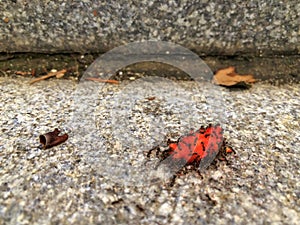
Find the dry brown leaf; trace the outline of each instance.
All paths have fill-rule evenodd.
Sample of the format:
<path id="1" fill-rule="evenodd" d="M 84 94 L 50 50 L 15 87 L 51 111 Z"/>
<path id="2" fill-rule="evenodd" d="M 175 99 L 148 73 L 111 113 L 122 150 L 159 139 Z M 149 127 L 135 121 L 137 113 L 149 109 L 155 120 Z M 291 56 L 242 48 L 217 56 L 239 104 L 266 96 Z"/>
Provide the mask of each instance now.
<path id="1" fill-rule="evenodd" d="M 215 74 L 213 78 L 213 83 L 220 85 L 229 86 L 233 86 L 239 83 L 252 83 L 256 82 L 255 77 L 254 79 L 253 75 L 240 75 L 235 72 L 235 67 L 232 66 L 227 68 L 218 70 Z"/>

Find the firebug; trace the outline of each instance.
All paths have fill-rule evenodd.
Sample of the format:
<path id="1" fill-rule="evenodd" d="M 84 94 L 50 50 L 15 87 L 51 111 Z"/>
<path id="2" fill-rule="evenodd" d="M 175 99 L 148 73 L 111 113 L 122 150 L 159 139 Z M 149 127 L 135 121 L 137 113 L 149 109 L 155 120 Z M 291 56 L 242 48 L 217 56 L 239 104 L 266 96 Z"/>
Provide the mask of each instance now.
<path id="1" fill-rule="evenodd" d="M 166 150 L 162 151 L 158 147 L 151 149 L 148 153 L 148 158 L 153 150 L 159 150 L 156 154 L 162 161 L 168 158 L 168 161 L 172 161 L 173 164 L 179 163 L 185 165 L 192 165 L 199 171 L 200 171 L 208 167 L 214 159 L 218 156 L 220 160 L 226 160 L 226 155 L 235 151 L 232 148 L 226 145 L 225 140 L 223 136 L 223 129 L 219 124 L 215 125 L 210 125 L 206 127 L 201 126 L 197 131 L 191 131 L 187 134 L 179 137 L 177 141 L 172 141 L 168 140 L 168 146 Z"/>

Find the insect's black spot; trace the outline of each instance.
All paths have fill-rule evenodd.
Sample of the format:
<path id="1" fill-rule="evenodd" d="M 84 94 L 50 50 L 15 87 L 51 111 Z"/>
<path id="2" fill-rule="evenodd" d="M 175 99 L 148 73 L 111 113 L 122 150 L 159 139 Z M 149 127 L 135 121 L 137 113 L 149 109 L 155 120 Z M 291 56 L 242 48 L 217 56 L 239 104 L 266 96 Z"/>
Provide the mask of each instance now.
<path id="1" fill-rule="evenodd" d="M 204 152 L 206 150 L 205 147 L 204 142 L 201 142 L 201 144 Z"/>
<path id="2" fill-rule="evenodd" d="M 201 126 L 199 130 L 198 130 L 200 134 L 204 134 L 205 133 L 205 129 L 204 126 Z"/>

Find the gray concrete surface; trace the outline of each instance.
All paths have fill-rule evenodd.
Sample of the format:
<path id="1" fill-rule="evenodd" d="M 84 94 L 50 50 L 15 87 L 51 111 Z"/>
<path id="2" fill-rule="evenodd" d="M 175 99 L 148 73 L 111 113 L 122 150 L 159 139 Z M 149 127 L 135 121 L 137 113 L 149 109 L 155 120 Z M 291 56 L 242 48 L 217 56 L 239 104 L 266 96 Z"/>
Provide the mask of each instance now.
<path id="1" fill-rule="evenodd" d="M 161 40 L 176 43 L 193 50 L 200 54 L 209 55 L 235 55 L 246 54 L 250 55 L 299 54 L 300 46 L 299 42 L 300 4 L 298 0 L 276 1 L 259 0 L 243 1 L 223 1 L 219 0 L 211 1 L 204 0 L 200 1 L 130 1 L 119 3 L 107 0 L 102 2 L 92 0 L 78 1 L 30 1 L 17 0 L 13 1 L 0 1 L 0 52 L 39 52 L 49 53 L 78 52 L 82 53 L 91 52 L 105 52 L 113 48 L 132 41 L 151 40 Z"/>
<path id="2" fill-rule="evenodd" d="M 211 93 L 208 85 L 200 84 L 201 89 L 197 89 L 191 81 L 168 81 L 152 82 L 151 86 L 136 85 L 132 88 L 140 74 L 132 74 L 119 85 L 106 85 L 99 88 L 99 84 L 89 82 L 79 88 L 75 81 L 67 80 L 49 80 L 29 86 L 27 78 L 0 78 L 0 108 L 1 112 L 0 155 L 0 223 L 9 224 L 187 224 L 298 224 L 300 218 L 299 203 L 300 185 L 299 163 L 300 137 L 300 100 L 298 83 L 275 86 L 265 83 L 257 83 L 250 89 L 233 91 L 223 88 L 217 89 L 220 95 L 214 97 L 221 99 L 219 110 L 224 118 L 225 136 L 237 153 L 228 157 L 229 163 L 219 162 L 203 171 L 200 176 L 195 172 L 190 172 L 177 178 L 173 187 L 164 182 L 159 181 L 142 184 L 151 173 L 158 160 L 155 156 L 148 160 L 143 153 L 154 144 L 163 144 L 167 137 L 175 139 L 192 127 L 196 128 L 200 125 L 215 121 L 214 114 L 210 111 L 203 93 Z M 50 131 L 57 127 L 70 134 L 70 138 L 66 143 L 48 150 L 41 150 L 38 141 L 39 134 Z M 85 90 L 90 90 L 90 96 L 84 99 L 76 99 Z M 126 96 L 134 96 L 134 104 L 126 103 Z M 153 100 L 146 100 L 151 95 L 157 97 Z"/>

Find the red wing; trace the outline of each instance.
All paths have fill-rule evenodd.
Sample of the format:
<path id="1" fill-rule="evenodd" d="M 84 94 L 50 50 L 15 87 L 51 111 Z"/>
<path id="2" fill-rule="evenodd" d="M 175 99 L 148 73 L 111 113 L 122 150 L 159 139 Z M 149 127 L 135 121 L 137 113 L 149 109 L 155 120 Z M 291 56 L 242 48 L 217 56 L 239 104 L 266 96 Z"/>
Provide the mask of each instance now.
<path id="1" fill-rule="evenodd" d="M 219 152 L 221 147 L 222 147 L 223 141 L 223 131 L 219 124 L 215 126 L 210 126 L 206 129 L 205 133 L 200 135 L 201 136 L 200 141 L 201 139 L 204 144 L 205 150 L 203 156 L 202 154 L 201 160 L 199 165 L 199 169 L 200 171 L 206 169 L 211 163 L 215 158 Z"/>
<path id="2" fill-rule="evenodd" d="M 183 136 L 180 138 L 179 139 L 177 145 L 172 154 L 172 158 L 175 159 L 183 159 L 187 161 L 188 163 L 193 160 L 193 150 L 195 145 L 197 141 L 197 137 L 193 134 L 188 134 L 190 135 Z M 172 146 L 169 145 L 170 148 L 174 147 L 174 145 Z"/>
<path id="3" fill-rule="evenodd" d="M 177 142 L 169 143 L 169 151 L 168 155 L 172 157 L 173 160 L 184 160 L 188 164 L 199 164 L 199 170 L 202 170 L 208 167 L 215 158 L 219 151 L 222 145 L 223 141 L 223 131 L 220 125 L 213 126 L 210 125 L 206 128 L 202 127 L 198 130 L 196 132 L 192 132 L 187 135 L 180 137 Z"/>

